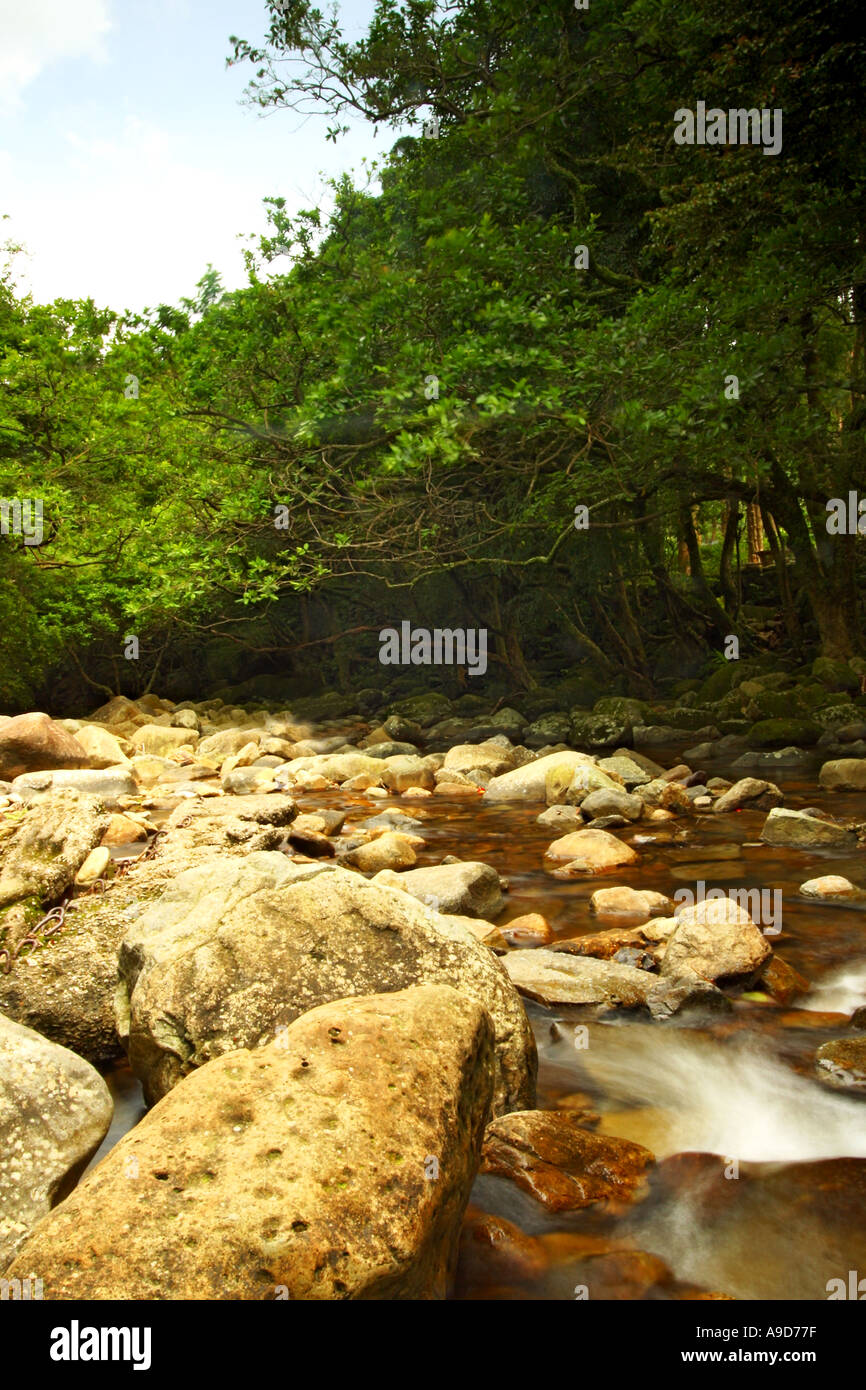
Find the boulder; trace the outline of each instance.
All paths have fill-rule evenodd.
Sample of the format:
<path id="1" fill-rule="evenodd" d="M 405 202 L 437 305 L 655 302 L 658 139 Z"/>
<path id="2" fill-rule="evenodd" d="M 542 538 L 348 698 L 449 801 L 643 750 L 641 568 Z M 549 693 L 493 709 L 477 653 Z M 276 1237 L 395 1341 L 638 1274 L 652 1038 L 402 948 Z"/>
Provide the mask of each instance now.
<path id="1" fill-rule="evenodd" d="M 631 1008 L 645 1004 L 649 994 L 658 981 L 656 976 L 620 963 L 569 954 L 544 948 L 513 952 L 504 958 L 504 965 L 512 982 L 521 993 L 546 1005 L 568 1004 Z"/>
<path id="2" fill-rule="evenodd" d="M 552 842 L 545 854 L 545 858 L 556 860 L 567 860 L 569 871 L 593 873 L 637 863 L 640 857 L 635 850 L 607 831 L 596 829 L 586 829 L 567 834 Z"/>
<path id="3" fill-rule="evenodd" d="M 822 1045 L 817 1051 L 816 1058 L 819 1075 L 822 1079 L 837 1089 L 866 1095 L 866 1037 L 856 1037 L 830 1041 Z"/>
<path id="4" fill-rule="evenodd" d="M 445 986 L 425 986 L 379 996 L 336 1000 L 306 1012 L 269 1045 L 221 1057 L 186 1078 L 108 1154 L 61 1206 L 34 1231 L 9 1274 L 42 1277 L 47 1298 L 69 1300 L 443 1299 L 450 1291 L 462 1218 L 476 1170 L 493 1088 L 493 1042 L 491 1024 L 481 1005 Z"/>
<path id="5" fill-rule="evenodd" d="M 0 1014 L 0 1272 L 4 1269 L 33 1226 L 43 1218 L 72 1185 L 107 1133 L 113 1108 L 107 1086 L 93 1067 L 76 1055 Z"/>
<path id="6" fill-rule="evenodd" d="M 464 861 L 458 863 L 411 870 L 400 875 L 400 886 L 413 897 L 442 913 L 463 915 L 493 921 L 506 908 L 498 874 L 492 866 L 476 861 Z"/>
<path id="7" fill-rule="evenodd" d="M 499 776 L 513 768 L 513 759 L 505 749 L 497 745 L 485 742 L 477 745 L 464 744 L 453 747 L 446 753 L 443 764 L 443 772 L 464 772 L 481 771 L 487 773 L 491 778 Z"/>
<path id="8" fill-rule="evenodd" d="M 416 754 L 411 756 L 400 755 L 382 760 L 380 766 L 380 775 L 385 786 L 394 791 L 401 792 L 418 787 L 431 791 L 435 785 L 433 770 L 425 759 Z"/>
<path id="9" fill-rule="evenodd" d="M 400 832 L 387 831 L 370 842 L 360 846 L 343 856 L 341 862 L 357 868 L 365 873 L 376 873 L 385 869 L 398 870 L 412 867 L 417 862 L 417 857 L 406 835 Z"/>
<path id="10" fill-rule="evenodd" d="M 666 977 L 697 976 L 712 983 L 724 979 L 733 979 L 751 975 L 771 956 L 771 948 L 765 937 L 740 905 L 728 898 L 707 900 L 685 908 L 675 917 L 675 929 L 669 940 L 661 968 L 661 974 Z"/>
<path id="11" fill-rule="evenodd" d="M 536 823 L 551 830 L 560 832 L 562 834 L 579 829 L 585 825 L 580 809 L 576 806 L 556 804 L 549 807 L 536 817 Z"/>
<path id="12" fill-rule="evenodd" d="M 821 727 L 812 721 L 793 718 L 772 718 L 759 721 L 750 728 L 747 736 L 749 744 L 757 748 L 782 748 L 786 746 L 810 746 L 816 743 L 821 733 Z"/>
<path id="13" fill-rule="evenodd" d="M 181 747 L 187 745 L 196 746 L 199 741 L 198 735 L 193 729 L 173 727 L 169 725 L 145 724 L 137 729 L 132 739 L 136 752 L 145 755 L 166 757 L 177 751 Z"/>
<path id="14" fill-rule="evenodd" d="M 128 766 L 130 746 L 126 739 L 122 741 L 109 731 L 97 725 L 81 725 L 75 736 L 87 755 L 87 766 L 94 769 L 101 769 L 114 766 Z"/>
<path id="15" fill-rule="evenodd" d="M 253 739 L 258 742 L 261 731 L 247 728 L 229 728 L 214 733 L 200 740 L 196 747 L 196 755 L 199 760 L 216 768 L 220 767 L 225 758 L 237 753 Z"/>
<path id="16" fill-rule="evenodd" d="M 580 802 L 581 815 L 587 819 L 611 816 L 621 816 L 627 821 L 637 821 L 643 812 L 643 803 L 638 796 L 631 795 L 623 789 L 601 789 L 590 793 Z"/>
<path id="17" fill-rule="evenodd" d="M 743 808 L 768 810 L 781 804 L 784 798 L 779 788 L 775 784 L 759 779 L 748 777 L 737 781 L 715 801 L 713 809 L 717 813 L 733 812 Z"/>
<path id="18" fill-rule="evenodd" d="M 0 780 L 13 780 L 25 773 L 89 767 L 90 763 L 87 752 L 78 740 L 61 725 L 42 712 L 33 712 L 10 718 L 0 727 Z"/>
<path id="19" fill-rule="evenodd" d="M 839 875 L 824 875 L 807 881 L 800 885 L 799 891 L 804 897 L 818 899 L 825 901 L 857 904 L 866 902 L 866 890 L 860 889 L 847 879 Z"/>
<path id="20" fill-rule="evenodd" d="M 108 846 L 127 845 L 147 839 L 147 831 L 140 822 L 120 813 L 110 815 L 108 825 L 102 837 L 101 844 Z"/>
<path id="21" fill-rule="evenodd" d="M 310 774 L 340 784 L 363 774 L 369 777 L 372 785 L 384 777 L 384 770 L 387 765 L 387 760 L 379 759 L 360 752 L 320 754 L 295 758 L 279 770 L 293 778 L 302 773 Z"/>
<path id="22" fill-rule="evenodd" d="M 555 769 L 570 769 L 569 782 L 576 767 L 595 767 L 593 760 L 587 754 L 566 751 L 550 754 L 495 777 L 489 782 L 484 794 L 484 801 L 516 800 L 546 802 L 546 782 L 548 774 Z"/>
<path id="23" fill-rule="evenodd" d="M 635 1200 L 641 1193 L 655 1156 L 641 1145 L 623 1139 L 598 1135 L 581 1125 L 579 1117 L 564 1111 L 524 1111 L 497 1118 L 487 1126 L 480 1171 L 513 1181 L 550 1212 L 576 1211 L 599 1204 L 619 1206 Z"/>
<path id="24" fill-rule="evenodd" d="M 53 798 L 60 791 L 71 790 L 86 796 L 99 798 L 106 806 L 116 806 L 124 798 L 137 796 L 139 788 L 130 771 L 113 767 L 102 770 L 65 770 L 24 774 L 14 780 L 11 787 L 26 803 Z"/>
<path id="25" fill-rule="evenodd" d="M 154 1102 L 196 1066 L 239 1047 L 255 1047 L 310 1008 L 338 997 L 393 992 L 416 984 L 447 983 L 484 1006 L 493 1020 L 497 1043 L 496 1111 L 516 1106 L 534 1088 L 535 1050 L 523 1008 L 494 956 L 468 932 L 414 902 L 408 894 L 368 882 L 356 873 L 324 864 L 294 865 L 282 854 L 261 851 L 238 858 L 214 857 L 176 877 L 158 902 L 146 910 L 128 930 L 119 954 L 118 1028 L 149 1101 Z"/>
<path id="26" fill-rule="evenodd" d="M 672 915 L 674 911 L 674 902 L 664 894 L 651 890 L 638 890 L 625 886 L 617 886 L 596 890 L 592 895 L 590 901 L 591 910 L 599 915 L 612 916 L 627 915 L 633 917 L 638 917 L 644 921 L 660 916 Z"/>
<path id="27" fill-rule="evenodd" d="M 222 776 L 220 785 L 225 792 L 240 796 L 265 793 L 278 789 L 277 769 L 269 767 L 248 767 L 237 767 Z"/>
<path id="28" fill-rule="evenodd" d="M 820 785 L 828 790 L 841 790 L 862 791 L 866 790 L 866 759 L 844 758 L 823 763 L 819 775 Z"/>
<path id="29" fill-rule="evenodd" d="M 508 946 L 515 948 L 525 948 L 548 945 L 553 939 L 553 931 L 545 917 L 538 913 L 528 913 L 510 920 L 500 931 Z"/>
<path id="30" fill-rule="evenodd" d="M 148 716 L 144 714 L 137 704 L 124 696 L 115 696 L 92 713 L 90 717 L 91 721 L 102 724 L 114 725 L 119 724 L 130 724 L 138 726 L 148 723 Z"/>
<path id="31" fill-rule="evenodd" d="M 857 842 L 854 833 L 840 825 L 810 815 L 806 812 L 782 807 L 771 810 L 761 830 L 760 839 L 766 844 L 806 849 L 817 848 L 854 848 Z"/>
<path id="32" fill-rule="evenodd" d="M 653 775 L 640 765 L 632 756 L 618 752 L 611 756 L 600 759 L 598 763 L 599 769 L 621 780 L 626 789 L 630 790 L 651 780 Z"/>
<path id="33" fill-rule="evenodd" d="M 604 748 L 630 742 L 633 727 L 631 719 L 620 714 L 608 713 L 597 713 L 587 714 L 582 711 L 574 710 L 571 719 L 571 741 L 578 745 Z"/>
<path id="34" fill-rule="evenodd" d="M 7 947 L 16 944 L 72 884 L 78 872 L 103 835 L 110 817 L 96 798 L 75 798 L 59 795 L 32 807 L 6 846 L 0 870 L 0 933 L 4 933 Z"/>

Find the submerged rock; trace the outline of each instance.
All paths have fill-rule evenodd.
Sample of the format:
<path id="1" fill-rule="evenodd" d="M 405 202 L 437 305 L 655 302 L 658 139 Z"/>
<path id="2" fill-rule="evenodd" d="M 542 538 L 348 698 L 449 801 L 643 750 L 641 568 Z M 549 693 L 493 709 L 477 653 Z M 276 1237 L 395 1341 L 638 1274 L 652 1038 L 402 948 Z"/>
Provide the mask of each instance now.
<path id="1" fill-rule="evenodd" d="M 600 1136 L 583 1127 L 576 1116 L 565 1111 L 521 1111 L 494 1120 L 487 1126 L 480 1171 L 512 1180 L 551 1212 L 578 1210 L 601 1203 L 619 1205 L 635 1201 L 655 1160 L 650 1150 L 626 1140 Z"/>

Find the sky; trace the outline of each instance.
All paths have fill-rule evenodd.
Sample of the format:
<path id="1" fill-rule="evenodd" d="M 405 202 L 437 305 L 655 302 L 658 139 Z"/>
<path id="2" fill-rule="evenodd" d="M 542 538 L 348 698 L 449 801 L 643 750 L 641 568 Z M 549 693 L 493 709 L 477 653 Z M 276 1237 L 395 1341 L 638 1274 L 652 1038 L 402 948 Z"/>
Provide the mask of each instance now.
<path id="1" fill-rule="evenodd" d="M 353 129 L 336 143 L 326 142 L 327 116 L 301 117 L 287 109 L 263 115 L 243 105 L 242 94 L 254 71 L 249 63 L 226 69 L 232 33 L 259 44 L 269 27 L 265 0 L 0 0 L 0 217 L 0 241 L 23 242 L 27 253 L 16 267 L 17 284 L 39 301 L 92 297 L 100 307 L 136 311 L 189 296 L 210 262 L 230 289 L 245 283 L 241 236 L 266 231 L 263 197 L 284 196 L 288 212 L 327 204 L 326 180 L 349 168 L 366 182 L 362 161 L 382 157 L 398 134 L 343 116 Z M 375 0 L 341 0 L 338 7 L 347 37 L 361 36 Z"/>

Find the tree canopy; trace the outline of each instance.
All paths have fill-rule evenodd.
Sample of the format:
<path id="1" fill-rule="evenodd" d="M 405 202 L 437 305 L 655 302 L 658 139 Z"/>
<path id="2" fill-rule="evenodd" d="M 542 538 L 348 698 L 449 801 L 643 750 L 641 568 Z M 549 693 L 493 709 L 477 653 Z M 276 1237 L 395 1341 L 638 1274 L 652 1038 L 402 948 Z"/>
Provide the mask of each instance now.
<path id="1" fill-rule="evenodd" d="M 740 544 L 748 515 L 764 534 L 777 639 L 799 654 L 851 655 L 861 649 L 863 537 L 828 532 L 827 501 L 866 487 L 864 145 L 858 91 L 864 56 L 853 0 L 682 5 L 679 0 L 518 5 L 515 0 L 380 0 L 366 37 L 353 43 L 309 0 L 273 0 L 266 35 L 231 41 L 230 62 L 251 64 L 250 102 L 319 113 L 337 141 L 348 108 L 391 131 L 396 140 L 368 188 L 346 177 L 333 185 L 334 211 L 290 214 L 277 189 L 264 200 L 267 224 L 248 256 L 248 285 L 228 294 L 211 267 L 185 302 L 125 317 L 86 301 L 38 305 L 17 294 L 9 268 L 0 281 L 0 497 L 41 497 L 46 534 L 38 548 L 11 534 L 0 539 L 1 699 L 22 706 L 58 680 L 140 688 L 190 669 L 203 685 L 227 685 L 247 671 L 318 672 L 323 682 L 357 681 L 383 624 L 422 613 L 488 627 L 495 641 L 494 678 L 519 686 L 589 657 L 613 687 L 647 693 L 668 673 L 671 638 L 707 655 L 736 632 L 748 643 L 767 640 L 766 623 L 744 603 Z M 759 144 L 677 145 L 674 113 L 697 106 L 782 111 L 782 150 L 771 155 Z M 139 637 L 140 661 L 123 661 L 126 635 Z"/>

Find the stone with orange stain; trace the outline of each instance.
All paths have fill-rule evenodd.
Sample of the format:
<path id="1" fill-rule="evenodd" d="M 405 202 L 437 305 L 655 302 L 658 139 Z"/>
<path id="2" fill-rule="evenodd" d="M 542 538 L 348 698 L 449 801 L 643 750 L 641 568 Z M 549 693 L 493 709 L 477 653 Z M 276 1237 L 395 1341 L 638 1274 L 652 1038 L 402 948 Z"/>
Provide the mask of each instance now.
<path id="1" fill-rule="evenodd" d="M 487 1128 L 482 1156 L 481 1172 L 508 1178 L 543 1204 L 550 1211 L 576 1210 L 599 1203 L 618 1205 L 636 1200 L 654 1158 L 650 1151 L 629 1141 L 599 1136 L 582 1126 L 569 1112 L 520 1111 L 497 1117 Z"/>

